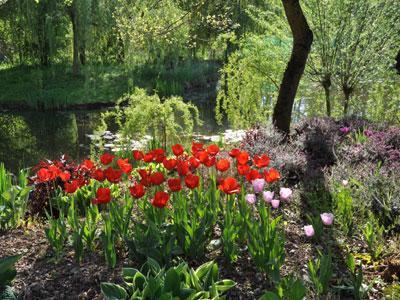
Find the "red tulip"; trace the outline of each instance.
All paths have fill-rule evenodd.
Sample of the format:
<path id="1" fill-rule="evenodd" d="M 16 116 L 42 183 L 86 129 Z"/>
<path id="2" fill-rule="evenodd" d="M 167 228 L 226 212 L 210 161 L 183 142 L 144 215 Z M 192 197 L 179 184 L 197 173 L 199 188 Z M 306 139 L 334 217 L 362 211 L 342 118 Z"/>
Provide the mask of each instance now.
<path id="1" fill-rule="evenodd" d="M 176 144 L 171 147 L 174 154 L 174 155 L 178 156 L 182 155 L 184 151 L 184 147 L 180 144 Z"/>
<path id="2" fill-rule="evenodd" d="M 130 192 L 130 193 L 134 198 L 138 199 L 144 196 L 145 194 L 145 190 L 143 185 L 139 183 L 140 184 L 136 184 L 129 188 Z"/>
<path id="3" fill-rule="evenodd" d="M 180 178 L 171 178 L 170 180 L 169 178 L 167 182 L 169 187 L 172 192 L 176 192 L 181 190 L 182 189 L 181 182 Z"/>
<path id="4" fill-rule="evenodd" d="M 253 159 L 254 164 L 259 168 L 267 167 L 268 166 L 270 162 L 270 158 L 265 154 L 261 155 L 262 156 L 255 155 Z"/>
<path id="5" fill-rule="evenodd" d="M 246 175 L 247 182 L 248 181 L 250 182 L 256 179 L 262 178 L 262 176 L 258 171 L 258 170 L 253 169 L 249 171 Z"/>
<path id="6" fill-rule="evenodd" d="M 64 185 L 64 190 L 68 193 L 74 193 L 79 187 L 79 182 L 77 180 L 73 180 L 71 183 L 65 182 Z"/>
<path id="7" fill-rule="evenodd" d="M 201 151 L 203 151 L 203 145 L 202 143 L 198 143 L 193 141 L 192 144 L 191 150 L 193 155 Z"/>
<path id="8" fill-rule="evenodd" d="M 115 183 L 119 182 L 122 174 L 122 171 L 118 169 L 113 169 L 111 166 L 104 171 L 104 174 L 107 180 L 113 183 Z"/>
<path id="9" fill-rule="evenodd" d="M 227 171 L 230 167 L 230 163 L 228 159 L 222 159 L 218 160 L 216 164 L 216 168 L 218 171 L 223 172 Z"/>
<path id="10" fill-rule="evenodd" d="M 103 165 L 108 165 L 112 162 L 115 157 L 115 156 L 109 153 L 105 153 L 100 156 L 100 160 Z"/>
<path id="11" fill-rule="evenodd" d="M 87 168 L 85 169 L 92 170 L 94 168 L 94 164 L 90 159 L 86 159 L 86 161 L 85 159 L 81 165 L 82 168 Z"/>
<path id="12" fill-rule="evenodd" d="M 50 180 L 51 176 L 51 172 L 46 168 L 40 168 L 42 169 L 38 170 L 37 175 L 37 179 L 38 177 L 39 182 L 45 182 Z"/>
<path id="13" fill-rule="evenodd" d="M 156 149 L 152 151 L 151 152 L 153 156 L 153 160 L 158 163 L 162 163 L 165 157 L 165 153 L 163 149 L 161 148 L 157 148 L 159 149 Z"/>
<path id="14" fill-rule="evenodd" d="M 111 192 L 109 188 L 98 188 L 97 192 L 96 193 L 96 198 L 91 201 L 95 204 L 105 204 L 110 202 L 111 200 Z"/>
<path id="15" fill-rule="evenodd" d="M 152 153 L 146 153 L 143 158 L 144 162 L 149 163 L 153 161 L 154 157 Z"/>
<path id="16" fill-rule="evenodd" d="M 105 176 L 104 172 L 100 169 L 96 169 L 93 173 L 92 171 L 91 177 L 96 180 L 101 182 L 105 180 Z"/>
<path id="17" fill-rule="evenodd" d="M 249 159 L 249 154 L 245 151 L 243 151 L 239 153 L 236 157 L 238 163 L 242 165 L 246 164 L 247 163 Z"/>
<path id="18" fill-rule="evenodd" d="M 156 192 L 154 197 L 151 202 L 151 204 L 155 207 L 161 208 L 165 207 L 169 199 L 169 195 L 167 192 L 161 191 L 157 191 L 159 192 Z"/>
<path id="19" fill-rule="evenodd" d="M 196 153 L 196 158 L 198 158 L 200 162 L 204 164 L 208 159 L 209 157 L 209 153 L 206 151 L 201 151 Z"/>
<path id="20" fill-rule="evenodd" d="M 213 166 L 214 165 L 215 165 L 216 160 L 215 156 L 209 156 L 205 162 L 203 163 L 207 168 L 208 166 L 208 168 Z"/>
<path id="21" fill-rule="evenodd" d="M 144 155 L 142 151 L 137 150 L 133 150 L 133 152 L 132 152 L 134 160 L 139 161 L 143 159 L 144 157 Z"/>
<path id="22" fill-rule="evenodd" d="M 165 180 L 164 176 L 162 172 L 156 172 L 150 175 L 150 182 L 154 185 L 158 185 L 162 184 Z"/>
<path id="23" fill-rule="evenodd" d="M 236 158 L 237 156 L 240 152 L 240 150 L 236 148 L 232 149 L 229 153 L 229 154 L 232 158 Z"/>
<path id="24" fill-rule="evenodd" d="M 223 180 L 219 186 L 219 189 L 223 191 L 224 193 L 228 194 L 232 194 L 239 193 L 241 188 L 236 179 L 231 177 L 227 177 L 227 178 Z"/>
<path id="25" fill-rule="evenodd" d="M 177 164 L 177 160 L 175 159 L 166 159 L 166 157 L 163 161 L 163 164 L 166 169 L 170 171 L 174 169 L 175 168 Z"/>
<path id="26" fill-rule="evenodd" d="M 68 171 L 63 171 L 65 172 L 62 172 L 58 175 L 62 181 L 66 182 L 70 179 L 71 175 Z"/>
<path id="27" fill-rule="evenodd" d="M 141 184 L 142 184 L 147 187 L 148 186 L 149 186 L 151 182 L 150 181 L 150 177 L 151 171 L 148 171 L 144 169 L 139 169 L 138 172 L 141 178 Z"/>
<path id="28" fill-rule="evenodd" d="M 139 169 L 137 170 L 139 174 L 142 179 L 145 178 L 147 178 L 151 173 L 152 172 L 145 169 Z"/>
<path id="29" fill-rule="evenodd" d="M 193 189 L 199 186 L 199 176 L 195 175 L 189 173 L 185 178 L 185 183 L 188 188 Z"/>
<path id="30" fill-rule="evenodd" d="M 48 168 L 48 170 L 50 173 L 50 180 L 54 180 L 55 179 L 61 174 L 61 170 L 59 169 L 60 168 L 54 165 L 50 165 Z"/>
<path id="31" fill-rule="evenodd" d="M 119 159 L 118 158 L 117 163 L 122 172 L 125 172 L 123 173 L 127 174 L 131 173 L 132 169 L 132 165 L 128 162 L 128 159 Z"/>
<path id="32" fill-rule="evenodd" d="M 276 169 L 272 168 L 268 170 L 270 171 L 264 171 L 264 177 L 267 182 L 270 183 L 274 182 L 280 179 L 280 173 Z"/>
<path id="33" fill-rule="evenodd" d="M 246 164 L 242 165 L 238 164 L 237 167 L 238 174 L 244 176 L 248 174 L 250 170 L 250 166 Z"/>
<path id="34" fill-rule="evenodd" d="M 215 144 L 211 144 L 213 145 L 209 145 L 207 148 L 207 151 L 210 155 L 215 156 L 220 151 L 219 147 Z"/>
<path id="35" fill-rule="evenodd" d="M 194 169 L 197 169 L 200 165 L 200 161 L 196 158 L 195 157 L 191 157 L 189 158 L 189 162 L 190 166 Z"/>
<path id="36" fill-rule="evenodd" d="M 177 167 L 177 171 L 180 176 L 186 176 L 189 172 L 189 163 L 186 161 L 178 161 Z"/>

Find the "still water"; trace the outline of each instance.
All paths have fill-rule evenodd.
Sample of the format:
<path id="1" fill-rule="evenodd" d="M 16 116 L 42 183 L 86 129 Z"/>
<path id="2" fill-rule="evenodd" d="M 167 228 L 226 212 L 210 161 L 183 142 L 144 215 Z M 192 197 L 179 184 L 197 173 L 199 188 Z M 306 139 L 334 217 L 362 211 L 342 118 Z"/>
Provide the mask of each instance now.
<path id="1" fill-rule="evenodd" d="M 70 111 L 66 112 L 0 112 L 0 162 L 4 162 L 8 170 L 15 172 L 21 168 L 30 167 L 37 164 L 41 159 L 54 159 L 59 158 L 61 154 L 66 154 L 75 159 L 79 160 L 89 155 L 91 141 L 88 136 L 100 125 L 101 117 L 101 111 Z M 204 126 L 198 130 L 204 134 L 210 134 L 214 133 L 218 130 L 213 117 L 213 107 L 208 104 L 202 103 L 198 103 L 200 116 L 204 121 Z"/>

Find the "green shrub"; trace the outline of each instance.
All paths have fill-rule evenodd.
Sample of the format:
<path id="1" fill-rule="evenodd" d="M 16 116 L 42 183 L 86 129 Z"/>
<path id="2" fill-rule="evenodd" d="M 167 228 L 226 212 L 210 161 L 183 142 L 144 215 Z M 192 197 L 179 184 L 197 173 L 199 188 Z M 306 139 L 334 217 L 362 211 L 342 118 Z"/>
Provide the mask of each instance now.
<path id="1" fill-rule="evenodd" d="M 144 89 L 135 88 L 134 92 L 121 98 L 118 103 L 115 112 L 109 112 L 104 115 L 105 118 L 115 118 L 116 122 L 120 126 L 120 130 L 123 136 L 129 139 L 133 138 L 138 140 L 148 133 L 158 140 L 162 141 L 164 148 L 172 140 L 182 141 L 182 137 L 190 137 L 196 125 L 201 124 L 197 107 L 190 103 L 186 103 L 179 97 L 174 97 L 168 98 L 162 101 L 158 95 L 148 95 Z M 121 104 L 127 100 L 127 106 L 122 107 Z"/>
<path id="2" fill-rule="evenodd" d="M 14 255 L 16 256 L 11 256 L 0 259 L 0 300 L 12 300 L 16 299 L 13 293 L 11 288 L 9 286 L 14 279 L 16 275 L 15 264 L 21 257 L 23 255 Z"/>
<path id="3" fill-rule="evenodd" d="M 107 300 L 116 299 L 180 299 L 222 299 L 222 295 L 236 285 L 232 280 L 219 280 L 219 275 L 217 263 L 209 262 L 202 265 L 195 270 L 190 268 L 184 262 L 175 267 L 167 269 L 161 268 L 157 262 L 149 258 L 140 270 L 132 268 L 123 268 L 124 287 L 111 283 L 101 283 L 101 290 L 104 296 Z"/>
<path id="4" fill-rule="evenodd" d="M 27 204 L 29 195 L 31 188 L 27 184 L 27 174 L 26 170 L 21 170 L 18 176 L 16 185 L 14 183 L 13 176 L 7 172 L 3 164 L 0 164 L 0 230 L 3 230 L 15 228 L 21 225 L 24 219 L 27 208 Z"/>

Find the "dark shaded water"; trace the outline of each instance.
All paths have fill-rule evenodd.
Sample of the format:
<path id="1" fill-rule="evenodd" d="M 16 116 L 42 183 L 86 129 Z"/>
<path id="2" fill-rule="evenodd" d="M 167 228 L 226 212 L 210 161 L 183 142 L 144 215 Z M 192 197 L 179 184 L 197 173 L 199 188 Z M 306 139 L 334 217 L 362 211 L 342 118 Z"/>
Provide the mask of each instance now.
<path id="1" fill-rule="evenodd" d="M 61 154 L 66 154 L 75 159 L 79 160 L 89 155 L 91 141 L 86 134 L 92 134 L 94 129 L 100 124 L 100 117 L 101 111 L 72 111 L 68 112 L 0 112 L 0 162 L 4 162 L 8 170 L 15 172 L 21 168 L 30 167 L 37 164 L 41 159 L 54 159 L 59 158 Z M 206 103 L 198 103 L 201 118 L 205 121 L 202 128 L 200 128 L 201 133 L 210 134 L 216 131 L 217 129 L 213 116 L 213 107 Z"/>
<path id="2" fill-rule="evenodd" d="M 100 118 L 100 112 L 61 112 L 57 113 L 51 112 L 8 112 L 0 113 L 0 162 L 4 162 L 7 168 L 12 171 L 37 164 L 39 160 L 47 158 L 51 159 L 58 158 L 61 154 L 66 153 L 74 158 L 79 159 L 89 154 L 90 139 L 85 134 L 91 133 L 95 127 L 99 124 Z"/>

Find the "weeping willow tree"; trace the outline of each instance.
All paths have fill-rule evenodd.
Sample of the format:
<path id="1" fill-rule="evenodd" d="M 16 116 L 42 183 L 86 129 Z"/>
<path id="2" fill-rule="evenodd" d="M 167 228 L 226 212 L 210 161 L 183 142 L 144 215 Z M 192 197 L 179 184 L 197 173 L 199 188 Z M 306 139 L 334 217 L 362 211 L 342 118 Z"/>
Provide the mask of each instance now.
<path id="1" fill-rule="evenodd" d="M 187 24 L 190 13 L 179 8 L 173 0 L 159 1 L 154 0 L 150 1 L 146 0 L 136 1 L 131 0 L 127 1 L 119 1 L 114 15 L 116 22 L 116 27 L 123 41 L 126 61 L 131 63 L 140 62 L 146 62 L 159 64 L 164 62 L 172 57 L 177 58 L 185 55 L 185 49 L 188 44 L 189 38 L 189 30 Z M 200 4 L 195 4 L 192 9 L 196 9 Z"/>
<path id="2" fill-rule="evenodd" d="M 247 37 L 239 42 L 239 49 L 231 54 L 228 62 L 221 71 L 222 77 L 226 75 L 227 81 L 221 80 L 221 86 L 217 96 L 216 117 L 218 122 L 221 124 L 225 113 L 230 125 L 236 128 L 244 127 L 248 127 L 258 122 L 265 122 L 266 117 L 271 116 L 273 108 L 273 104 L 279 90 L 279 84 L 285 65 L 285 60 L 290 50 L 290 44 L 283 42 L 272 37 L 262 37 L 253 35 Z"/>
<path id="3" fill-rule="evenodd" d="M 198 108 L 190 103 L 186 103 L 179 97 L 174 97 L 168 98 L 162 101 L 157 94 L 152 95 L 148 95 L 144 89 L 136 88 L 134 92 L 121 98 L 120 103 L 124 102 L 124 107 L 117 105 L 115 111 L 104 114 L 105 119 L 111 118 L 115 119 L 120 128 L 120 133 L 126 138 L 138 140 L 144 137 L 144 135 L 150 134 L 158 140 L 162 142 L 165 148 L 171 141 L 180 141 L 184 138 L 192 135 L 194 128 L 202 123 L 199 117 Z M 128 106 L 125 106 L 126 101 Z"/>
<path id="4" fill-rule="evenodd" d="M 37 3 L 33 1 L 23 0 L 17 0 L 15 1 L 9 1 L 0 6 L 0 27 L 4 30 L 0 37 L 5 38 L 4 43 L 8 45 L 8 55 L 12 63 L 18 62 L 19 64 L 32 63 L 37 63 L 45 66 L 49 65 L 56 46 L 53 42 L 54 32 L 59 28 L 54 21 L 54 15 L 47 15 L 46 11 L 48 7 L 47 2 Z"/>
<path id="5" fill-rule="evenodd" d="M 237 41 L 237 50 L 230 55 L 228 62 L 221 71 L 221 85 L 217 96 L 216 119 L 220 124 L 226 116 L 230 125 L 236 128 L 248 127 L 259 122 L 264 122 L 271 114 L 279 89 L 279 84 L 288 58 L 290 54 L 291 40 L 288 33 L 288 28 L 283 17 L 283 11 L 278 2 L 274 0 L 266 10 L 253 6 L 249 6 L 246 12 L 260 32 L 259 34 L 249 34 Z"/>

